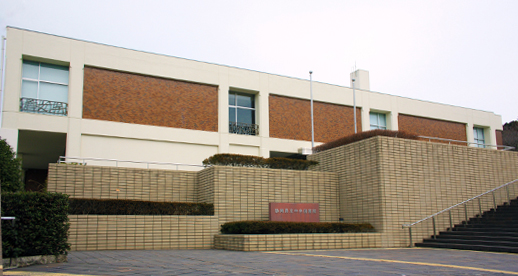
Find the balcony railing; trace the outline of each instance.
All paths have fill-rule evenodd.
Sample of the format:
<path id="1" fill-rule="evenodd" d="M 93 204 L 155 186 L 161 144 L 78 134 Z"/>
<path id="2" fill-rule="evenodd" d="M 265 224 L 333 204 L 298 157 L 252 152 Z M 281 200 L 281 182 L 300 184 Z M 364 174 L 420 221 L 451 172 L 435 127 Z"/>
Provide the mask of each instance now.
<path id="1" fill-rule="evenodd" d="M 67 103 L 45 100 L 29 98 L 20 98 L 20 111 L 25 112 L 56 115 L 66 116 L 68 111 L 68 105 Z"/>
<path id="2" fill-rule="evenodd" d="M 259 126 L 256 124 L 251 124 L 235 122 L 229 122 L 229 133 L 241 134 L 246 135 L 259 135 Z"/>

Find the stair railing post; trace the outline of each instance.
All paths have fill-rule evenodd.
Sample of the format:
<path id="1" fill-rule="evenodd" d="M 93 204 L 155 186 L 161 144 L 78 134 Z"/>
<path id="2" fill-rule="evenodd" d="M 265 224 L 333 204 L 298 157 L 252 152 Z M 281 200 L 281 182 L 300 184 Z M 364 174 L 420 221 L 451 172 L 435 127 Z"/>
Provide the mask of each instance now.
<path id="1" fill-rule="evenodd" d="M 449 231 L 452 231 L 453 227 L 452 220 L 451 208 L 448 212 L 449 212 L 449 220 L 450 226 Z"/>
<path id="2" fill-rule="evenodd" d="M 468 224 L 468 203 L 466 203 L 468 202 L 464 203 L 464 218 L 466 218 L 465 222 L 467 222 L 464 224 Z"/>
<path id="3" fill-rule="evenodd" d="M 496 204 L 495 191 L 493 191 L 493 206 L 495 206 L 495 212 L 496 210 Z"/>
<path id="4" fill-rule="evenodd" d="M 480 216 L 482 216 L 481 201 L 479 196 L 478 200 L 479 212 Z"/>
<path id="5" fill-rule="evenodd" d="M 506 188 L 507 196 L 507 200 L 510 205 L 511 199 L 510 198 L 509 185 L 507 185 Z"/>
<path id="6" fill-rule="evenodd" d="M 433 229 L 433 236 L 435 240 L 436 238 L 436 228 L 435 217 L 432 217 Z"/>
<path id="7" fill-rule="evenodd" d="M 409 235 L 410 243 L 410 247 L 413 247 L 412 234 L 412 229 L 413 228 L 409 227 Z"/>

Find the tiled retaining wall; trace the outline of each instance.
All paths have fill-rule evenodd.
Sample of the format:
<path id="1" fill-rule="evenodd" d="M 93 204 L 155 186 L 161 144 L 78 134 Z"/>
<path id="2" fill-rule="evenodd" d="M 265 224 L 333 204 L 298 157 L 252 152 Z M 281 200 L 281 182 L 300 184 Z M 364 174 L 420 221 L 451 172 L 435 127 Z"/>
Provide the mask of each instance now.
<path id="1" fill-rule="evenodd" d="M 198 202 L 196 190 L 197 185 L 197 172 L 164 170 L 156 170 L 132 168 L 106 167 L 83 165 L 49 164 L 48 189 L 49 192 L 58 192 L 67 194 L 74 198 L 120 199 L 139 200 L 143 200 L 159 202 Z"/>
<path id="2" fill-rule="evenodd" d="M 402 229 L 402 224 L 412 223 L 434 213 L 518 178 L 518 153 L 462 146 L 386 137 L 375 137 L 312 155 L 310 159 L 321 162 L 314 170 L 331 171 L 338 173 L 340 194 L 340 215 L 348 222 L 370 222 L 382 235 L 382 247 L 401 247 L 409 245 L 408 229 Z M 413 229 L 414 243 L 432 234 L 431 220 Z M 453 223 L 458 223 L 464 220 L 464 209 L 457 209 L 453 214 Z M 437 223 L 438 231 L 446 229 L 449 224 L 447 216 L 442 216 Z M 485 197 L 481 203 L 483 211 L 493 207 L 492 197 Z M 498 205 L 508 198 L 504 189 L 495 195 Z M 471 206 L 468 210 L 468 217 L 472 216 L 478 212 L 478 206 Z M 510 196 L 516 198 L 518 189 L 510 189 Z"/>
<path id="3" fill-rule="evenodd" d="M 362 248 L 375 248 L 381 246 L 381 237 L 380 233 L 335 233 L 331 234 L 287 234 L 265 235 L 215 235 L 214 240 L 214 249 L 222 249 L 242 251 L 266 251 L 289 250 L 308 250 L 331 249 Z"/>
<path id="4" fill-rule="evenodd" d="M 213 235 L 218 233 L 218 220 L 213 216 L 129 216 L 81 215 L 69 215 L 70 227 L 68 240 L 72 245 L 72 250 L 90 250 L 141 249 L 209 249 L 213 247 Z"/>
<path id="5" fill-rule="evenodd" d="M 69 215 L 71 226 L 69 238 L 73 250 L 134 249 L 156 249 L 209 248 L 213 246 L 213 235 L 219 232 L 220 225 L 226 222 L 244 220 L 268 220 L 270 202 L 310 203 L 320 203 L 320 221 L 337 222 L 339 217 L 338 186 L 336 173 L 309 171 L 301 171 L 213 166 L 198 172 L 175 171 L 59 164 L 49 164 L 48 191 L 65 193 L 76 198 L 92 198 L 146 200 L 168 202 L 206 202 L 215 204 L 215 216 L 111 216 L 89 215 Z"/>
<path id="6" fill-rule="evenodd" d="M 215 215 L 219 217 L 220 224 L 231 221 L 252 220 L 269 220 L 269 202 L 298 203 L 319 203 L 320 213 L 320 222 L 339 222 L 339 195 L 337 177 L 335 173 L 312 171 L 302 171 L 236 167 L 216 166 L 206 169 L 213 174 Z"/>

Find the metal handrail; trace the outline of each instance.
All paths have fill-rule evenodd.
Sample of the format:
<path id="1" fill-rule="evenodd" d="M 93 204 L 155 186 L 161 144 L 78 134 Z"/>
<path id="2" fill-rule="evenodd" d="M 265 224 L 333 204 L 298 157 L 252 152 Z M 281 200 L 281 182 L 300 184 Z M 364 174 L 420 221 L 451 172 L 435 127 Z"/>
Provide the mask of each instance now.
<path id="1" fill-rule="evenodd" d="M 418 224 L 431 218 L 433 221 L 433 233 L 434 239 L 436 236 L 435 217 L 447 211 L 450 211 L 450 228 L 452 228 L 451 210 L 454 208 L 467 203 L 490 193 L 493 193 L 493 199 L 494 209 L 496 210 L 497 206 L 496 201 L 494 196 L 494 192 L 500 189 L 508 186 L 514 183 L 518 182 L 518 178 L 514 180 L 506 183 L 476 196 L 456 204 L 438 212 L 415 222 L 410 224 L 402 224 L 402 228 L 408 227 L 409 231 L 410 241 L 410 246 L 413 246 L 412 237 L 412 226 Z M 509 189 L 507 189 L 507 199 L 510 203 L 510 198 Z M 466 221 L 468 220 L 467 209 L 465 204 L 465 213 Z M 480 205 L 480 200 L 479 203 Z"/>
<path id="2" fill-rule="evenodd" d="M 410 227 L 421 222 L 429 219 L 442 213 L 452 209 L 458 206 L 468 202 L 485 195 L 495 191 L 518 181 L 518 179 L 516 179 L 512 181 L 504 184 L 481 194 L 464 201 L 454 205 L 436 213 L 425 218 L 410 224 L 403 224 L 402 227 Z"/>
<path id="3" fill-rule="evenodd" d="M 206 166 L 200 165 L 191 164 L 175 163 L 166 162 L 144 161 L 125 160 L 113 159 L 99 158 L 83 157 L 78 157 L 60 156 L 58 160 L 58 164 L 65 163 L 74 163 L 66 160 L 68 159 L 77 160 L 81 160 L 84 165 L 86 165 L 85 161 L 102 161 L 115 162 L 117 168 L 119 163 L 129 163 L 142 164 L 146 164 L 148 169 L 149 169 L 149 165 L 165 165 L 176 166 L 176 170 L 178 170 L 178 167 L 181 166 L 196 167 L 203 168 Z"/>
<path id="4" fill-rule="evenodd" d="M 503 145 L 496 145 L 480 143 L 464 141 L 460 140 L 449 139 L 445 138 L 434 137 L 424 136 L 417 136 L 420 138 L 428 139 L 430 143 L 431 142 L 431 140 L 447 141 L 450 145 L 452 142 L 457 143 L 463 143 L 469 145 L 482 145 L 485 147 L 493 147 L 497 149 L 502 148 L 503 151 L 506 151 L 515 149 L 515 147 Z"/>

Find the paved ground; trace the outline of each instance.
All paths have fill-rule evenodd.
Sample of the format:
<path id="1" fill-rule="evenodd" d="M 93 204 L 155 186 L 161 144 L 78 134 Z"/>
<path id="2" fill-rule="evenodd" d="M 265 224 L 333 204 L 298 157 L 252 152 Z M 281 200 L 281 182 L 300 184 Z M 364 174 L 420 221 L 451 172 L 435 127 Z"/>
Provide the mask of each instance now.
<path id="1" fill-rule="evenodd" d="M 294 275 L 484 275 L 518 275 L 518 254 L 507 254 L 453 250 L 408 248 L 410 249 L 374 249 L 264 252 L 243 252 L 216 250 L 172 250 L 94 251 L 70 252 L 68 263 L 42 265 L 4 271 L 4 275 L 125 275 Z"/>

